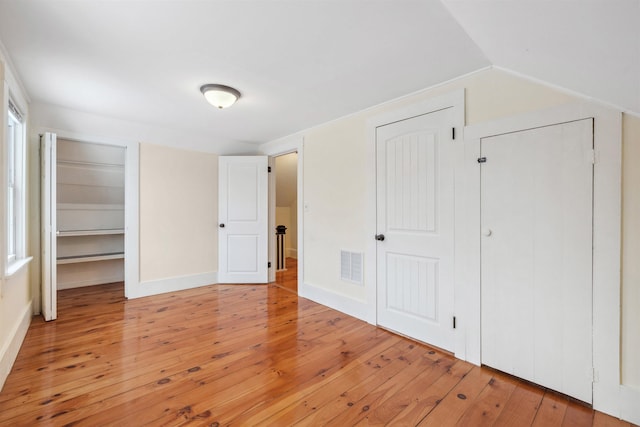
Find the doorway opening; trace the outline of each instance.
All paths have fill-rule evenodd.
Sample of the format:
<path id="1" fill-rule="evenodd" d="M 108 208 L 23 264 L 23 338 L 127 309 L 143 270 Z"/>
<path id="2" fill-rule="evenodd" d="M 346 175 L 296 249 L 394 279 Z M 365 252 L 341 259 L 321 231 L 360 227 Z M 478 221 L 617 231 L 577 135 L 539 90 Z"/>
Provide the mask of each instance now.
<path id="1" fill-rule="evenodd" d="M 272 166 L 274 173 L 274 193 L 271 201 L 273 208 L 273 222 L 272 233 L 275 243 L 275 249 L 272 253 L 272 264 L 275 268 L 275 283 L 280 286 L 293 292 L 298 293 L 298 169 L 298 155 L 297 151 L 276 156 L 272 158 Z"/>
<path id="2" fill-rule="evenodd" d="M 131 279 L 137 277 L 137 264 L 130 261 L 137 259 L 138 246 L 137 241 L 137 147 L 125 143 L 87 142 L 46 133 L 43 137 L 41 153 L 42 181 L 42 311 L 46 321 L 57 319 L 57 292 L 82 292 L 81 287 L 92 293 L 89 287 L 114 283 L 122 297 L 127 297 L 127 288 L 134 284 Z"/>

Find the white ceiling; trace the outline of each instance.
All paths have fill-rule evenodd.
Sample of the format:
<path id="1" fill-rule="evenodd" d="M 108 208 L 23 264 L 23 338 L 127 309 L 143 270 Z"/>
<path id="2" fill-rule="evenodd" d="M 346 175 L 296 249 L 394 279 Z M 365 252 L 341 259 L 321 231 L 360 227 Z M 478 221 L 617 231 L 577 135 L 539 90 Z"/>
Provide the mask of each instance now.
<path id="1" fill-rule="evenodd" d="M 462 75 L 490 65 L 502 66 L 610 103 L 630 111 L 640 112 L 640 0 L 506 0 L 248 0 L 244 1 L 202 0 L 118 0 L 0 0 L 0 37 L 33 103 L 57 105 L 93 114 L 206 135 L 213 145 L 240 141 L 260 144 Z M 220 83 L 236 87 L 244 94 L 238 104 L 221 112 L 208 105 L 198 90 L 203 83 Z"/>
<path id="2" fill-rule="evenodd" d="M 491 63 L 611 104 L 625 111 L 640 112 L 640 0 L 444 0 L 445 4 Z"/>

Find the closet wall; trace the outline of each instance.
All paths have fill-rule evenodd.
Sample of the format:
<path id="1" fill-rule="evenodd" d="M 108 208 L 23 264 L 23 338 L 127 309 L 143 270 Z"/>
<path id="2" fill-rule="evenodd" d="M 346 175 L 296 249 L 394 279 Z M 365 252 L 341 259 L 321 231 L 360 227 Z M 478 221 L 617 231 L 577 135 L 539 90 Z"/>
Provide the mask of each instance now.
<path id="1" fill-rule="evenodd" d="M 57 144 L 56 168 L 57 182 L 56 188 L 57 234 L 57 289 L 64 289 L 123 281 L 124 277 L 124 258 L 125 148 L 121 147 L 80 142 L 58 139 Z"/>

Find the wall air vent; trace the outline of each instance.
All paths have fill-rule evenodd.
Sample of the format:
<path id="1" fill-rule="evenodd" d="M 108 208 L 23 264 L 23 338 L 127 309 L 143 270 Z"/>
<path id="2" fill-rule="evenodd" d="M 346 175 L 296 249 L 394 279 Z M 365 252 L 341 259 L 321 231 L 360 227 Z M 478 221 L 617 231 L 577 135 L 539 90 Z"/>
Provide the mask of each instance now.
<path id="1" fill-rule="evenodd" d="M 358 284 L 363 284 L 363 253 L 352 252 L 341 250 L 341 278 L 342 280 Z"/>

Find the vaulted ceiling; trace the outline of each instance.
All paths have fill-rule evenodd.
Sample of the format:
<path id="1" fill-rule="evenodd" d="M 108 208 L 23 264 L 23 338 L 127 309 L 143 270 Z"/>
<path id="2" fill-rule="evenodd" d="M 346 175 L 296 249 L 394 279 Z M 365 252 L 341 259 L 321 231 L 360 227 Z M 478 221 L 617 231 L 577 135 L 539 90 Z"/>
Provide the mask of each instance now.
<path id="1" fill-rule="evenodd" d="M 108 117 L 206 135 L 212 145 L 240 141 L 260 144 L 492 65 L 496 65 L 611 104 L 625 111 L 640 113 L 640 0 L 249 0 L 243 1 L 205 0 L 0 0 L 0 38 L 32 102 L 55 105 Z M 206 103 L 198 88 L 207 82 L 234 86 L 244 94 L 238 104 L 228 110 L 217 110 Z"/>

